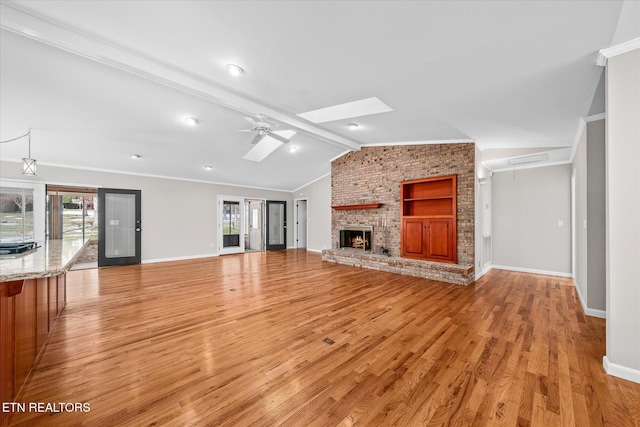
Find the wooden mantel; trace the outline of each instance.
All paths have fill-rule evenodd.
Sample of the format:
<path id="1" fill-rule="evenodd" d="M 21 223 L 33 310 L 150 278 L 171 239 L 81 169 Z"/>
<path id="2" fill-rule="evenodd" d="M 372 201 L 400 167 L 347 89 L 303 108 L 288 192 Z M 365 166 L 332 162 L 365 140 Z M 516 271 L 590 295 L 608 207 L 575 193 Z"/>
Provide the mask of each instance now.
<path id="1" fill-rule="evenodd" d="M 381 207 L 383 203 L 373 203 L 369 204 L 356 204 L 350 205 L 333 206 L 331 207 L 335 210 L 346 210 L 367 209 L 376 209 Z"/>

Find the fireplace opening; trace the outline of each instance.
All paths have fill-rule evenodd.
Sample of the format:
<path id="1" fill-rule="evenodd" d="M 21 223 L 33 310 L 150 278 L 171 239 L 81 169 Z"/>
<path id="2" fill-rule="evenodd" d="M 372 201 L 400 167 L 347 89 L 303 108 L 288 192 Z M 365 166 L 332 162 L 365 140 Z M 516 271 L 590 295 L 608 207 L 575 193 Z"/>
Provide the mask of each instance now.
<path id="1" fill-rule="evenodd" d="M 340 248 L 359 250 L 366 252 L 371 252 L 373 226 L 349 226 L 339 230 L 340 232 Z"/>

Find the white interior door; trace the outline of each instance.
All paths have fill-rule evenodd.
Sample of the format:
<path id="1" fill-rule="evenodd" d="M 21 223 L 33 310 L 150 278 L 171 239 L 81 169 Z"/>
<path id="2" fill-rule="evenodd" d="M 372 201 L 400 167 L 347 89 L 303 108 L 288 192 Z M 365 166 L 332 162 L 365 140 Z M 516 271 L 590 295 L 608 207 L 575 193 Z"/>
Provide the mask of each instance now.
<path id="1" fill-rule="evenodd" d="M 258 251 L 262 250 L 263 212 L 263 202 L 254 200 L 248 202 L 248 211 L 249 219 L 248 217 L 249 231 L 249 249 Z"/>
<path id="2" fill-rule="evenodd" d="M 307 199 L 301 199 L 296 201 L 295 220 L 296 221 L 295 234 L 296 244 L 296 248 L 307 248 Z"/>
<path id="3" fill-rule="evenodd" d="M 244 198 L 229 196 L 218 196 L 218 254 L 225 254 L 240 253 L 245 251 L 245 237 Z"/>

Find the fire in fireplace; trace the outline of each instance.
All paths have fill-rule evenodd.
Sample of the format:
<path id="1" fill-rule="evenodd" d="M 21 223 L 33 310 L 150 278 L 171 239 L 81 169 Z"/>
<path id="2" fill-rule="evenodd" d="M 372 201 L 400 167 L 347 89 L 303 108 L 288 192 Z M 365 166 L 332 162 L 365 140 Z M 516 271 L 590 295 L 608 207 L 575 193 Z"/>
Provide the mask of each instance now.
<path id="1" fill-rule="evenodd" d="M 340 234 L 340 248 L 344 248 L 361 250 L 367 252 L 371 252 L 373 226 L 347 226 L 339 230 Z"/>

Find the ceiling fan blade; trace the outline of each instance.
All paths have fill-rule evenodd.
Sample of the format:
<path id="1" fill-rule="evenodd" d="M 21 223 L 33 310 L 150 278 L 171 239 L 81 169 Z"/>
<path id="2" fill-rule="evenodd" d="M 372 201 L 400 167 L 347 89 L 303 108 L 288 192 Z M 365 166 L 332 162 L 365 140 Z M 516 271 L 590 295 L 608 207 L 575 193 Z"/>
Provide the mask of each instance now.
<path id="1" fill-rule="evenodd" d="M 268 134 L 270 137 L 275 139 L 283 143 L 288 143 L 289 141 L 289 140 L 282 136 L 278 135 L 278 134 L 273 132 L 269 132 Z"/>
<path id="2" fill-rule="evenodd" d="M 266 135 L 267 134 L 264 134 L 258 133 L 251 142 L 251 144 L 255 144 L 262 140 Z"/>

